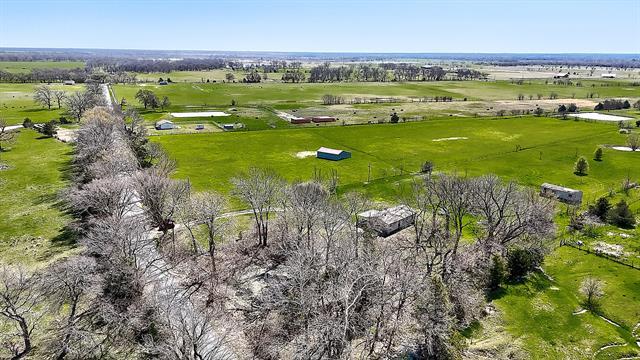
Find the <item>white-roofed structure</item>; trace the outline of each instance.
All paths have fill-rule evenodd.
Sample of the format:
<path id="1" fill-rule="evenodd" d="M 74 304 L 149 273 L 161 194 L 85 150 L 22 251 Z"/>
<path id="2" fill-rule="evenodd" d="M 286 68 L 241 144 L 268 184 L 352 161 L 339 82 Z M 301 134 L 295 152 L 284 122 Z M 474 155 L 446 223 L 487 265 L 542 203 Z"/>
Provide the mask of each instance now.
<path id="1" fill-rule="evenodd" d="M 406 228 L 412 225 L 415 220 L 415 212 L 409 207 L 405 205 L 401 205 L 383 210 L 370 210 L 357 214 L 358 227 L 368 229 L 376 232 L 379 236 L 386 237 Z"/>
<path id="2" fill-rule="evenodd" d="M 320 159 L 332 160 L 336 161 L 351 158 L 351 153 L 347 151 L 343 150 L 321 147 L 316 152 L 316 157 Z"/>
<path id="3" fill-rule="evenodd" d="M 564 187 L 557 185 L 546 183 L 541 184 L 541 190 L 540 195 L 544 197 L 556 199 L 559 201 L 569 204 L 573 204 L 576 205 L 581 203 L 583 194 L 582 191 Z"/>
<path id="4" fill-rule="evenodd" d="M 600 75 L 602 76 L 600 77 L 605 78 L 616 78 L 616 74 L 614 73 L 604 73 Z"/>

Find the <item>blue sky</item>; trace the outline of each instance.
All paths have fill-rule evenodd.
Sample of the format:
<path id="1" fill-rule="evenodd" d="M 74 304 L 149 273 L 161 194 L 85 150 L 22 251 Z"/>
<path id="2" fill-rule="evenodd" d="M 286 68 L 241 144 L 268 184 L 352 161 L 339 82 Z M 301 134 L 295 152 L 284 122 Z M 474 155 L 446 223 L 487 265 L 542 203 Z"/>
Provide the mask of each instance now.
<path id="1" fill-rule="evenodd" d="M 181 1 L 177 0 L 131 1 L 78 0 L 64 1 L 0 0 L 0 47 L 58 47 L 138 49 L 292 51 L 369 52 L 457 52 L 640 53 L 640 0 L 598 1 L 539 0 L 447 1 L 314 0 L 310 1 L 294 0 Z"/>

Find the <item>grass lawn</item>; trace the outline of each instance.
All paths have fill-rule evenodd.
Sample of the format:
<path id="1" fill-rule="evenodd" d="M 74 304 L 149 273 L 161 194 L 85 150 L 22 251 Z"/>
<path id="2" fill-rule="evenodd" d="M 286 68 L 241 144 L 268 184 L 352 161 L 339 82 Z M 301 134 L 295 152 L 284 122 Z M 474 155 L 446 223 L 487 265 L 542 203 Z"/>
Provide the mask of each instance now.
<path id="1" fill-rule="evenodd" d="M 34 69 L 50 69 L 54 68 L 65 69 L 69 69 L 84 68 L 85 63 L 81 61 L 0 61 L 0 70 L 12 73 L 28 73 Z"/>
<path id="2" fill-rule="evenodd" d="M 0 171 L 0 197 L 2 204 L 0 208 L 0 257 L 3 261 L 33 264 L 45 261 L 71 248 L 73 241 L 63 229 L 71 218 L 59 209 L 57 193 L 67 185 L 64 179 L 64 172 L 71 158 L 71 147 L 52 138 L 42 138 L 40 134 L 31 130 L 21 130 L 16 142 L 12 145 L 10 150 L 0 154 L 0 161 L 9 165 L 9 169 Z"/>
<path id="3" fill-rule="evenodd" d="M 189 178 L 196 189 L 213 189 L 225 192 L 230 190 L 229 179 L 253 166 L 271 168 L 289 180 L 310 179 L 316 172 L 328 176 L 332 170 L 336 170 L 343 189 L 363 189 L 375 197 L 382 199 L 392 199 L 402 183 L 409 182 L 407 174 L 416 172 L 424 161 L 434 161 L 436 170 L 471 175 L 494 173 L 506 179 L 513 179 L 524 185 L 537 187 L 544 182 L 551 182 L 583 190 L 587 202 L 612 189 L 617 189 L 629 172 L 632 180 L 640 176 L 640 153 L 628 153 L 606 149 L 603 162 L 590 161 L 591 169 L 588 176 L 573 175 L 573 166 L 577 155 L 584 155 L 589 159 L 597 146 L 604 144 L 623 144 L 626 136 L 618 134 L 616 125 L 533 117 L 522 118 L 478 119 L 469 118 L 433 120 L 415 123 L 295 129 L 275 131 L 181 135 L 154 137 L 153 141 L 160 143 L 178 163 L 177 177 Z M 320 145 L 352 151 L 353 158 L 337 162 L 333 162 L 309 157 L 302 159 L 295 157 L 298 152 L 316 150 Z M 370 163 L 372 183 L 365 186 Z M 467 136 L 467 140 L 433 140 Z"/>
<path id="4" fill-rule="evenodd" d="M 503 314 L 503 321 L 510 335 L 517 339 L 533 359 L 617 359 L 624 356 L 640 356 L 640 349 L 635 343 L 636 339 L 631 334 L 632 328 L 640 322 L 640 271 L 616 264 L 608 260 L 567 247 L 562 247 L 546 258 L 544 268 L 550 279 L 539 273 L 531 275 L 524 283 L 511 284 L 507 285 L 495 295 L 494 303 Z M 601 311 L 605 316 L 621 325 L 617 327 L 607 322 L 595 314 L 588 312 L 577 315 L 572 314 L 582 308 L 581 303 L 583 299 L 579 292 L 580 285 L 584 278 L 589 276 L 596 277 L 605 283 L 604 289 L 605 295 L 601 303 Z M 613 347 L 600 351 L 602 347 L 612 343 L 626 344 L 625 346 Z"/>
<path id="5" fill-rule="evenodd" d="M 21 124 L 26 117 L 30 118 L 33 122 L 45 122 L 54 119 L 58 119 L 66 110 L 57 108 L 57 104 L 50 110 L 42 107 L 33 100 L 33 96 L 34 88 L 39 84 L 14 84 L 0 83 L 0 114 L 7 120 L 10 125 Z M 70 86 L 55 84 L 50 86 L 57 90 L 63 90 L 68 92 L 81 90 L 82 86 L 78 85 Z"/>

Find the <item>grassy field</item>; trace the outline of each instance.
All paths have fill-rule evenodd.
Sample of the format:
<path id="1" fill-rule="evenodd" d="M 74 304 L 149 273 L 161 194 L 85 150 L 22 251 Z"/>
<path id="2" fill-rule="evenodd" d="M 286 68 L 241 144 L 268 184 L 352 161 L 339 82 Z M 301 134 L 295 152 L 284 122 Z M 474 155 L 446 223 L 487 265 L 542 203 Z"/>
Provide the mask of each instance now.
<path id="1" fill-rule="evenodd" d="M 167 111 L 193 111 L 199 109 L 228 110 L 233 99 L 237 102 L 236 109 L 260 107 L 264 109 L 286 111 L 300 116 L 329 115 L 339 118 L 338 124 L 351 124 L 387 122 L 393 112 L 397 112 L 403 121 L 414 121 L 445 116 L 467 117 L 495 116 L 499 109 L 510 115 L 511 111 L 533 112 L 537 106 L 551 112 L 556 110 L 560 104 L 576 103 L 583 110 L 592 110 L 600 99 L 614 97 L 634 99 L 640 98 L 640 87 L 624 81 L 585 80 L 582 87 L 546 84 L 541 80 L 532 80 L 519 85 L 506 81 L 445 81 L 441 82 L 379 83 L 292 84 L 272 83 L 251 84 L 175 83 L 164 86 L 153 84 L 113 85 L 117 99 L 125 98 L 129 105 L 142 109 L 135 99 L 135 93 L 141 88 L 153 90 L 159 97 L 168 96 L 173 105 L 166 111 L 143 112 L 145 118 L 150 122 L 166 116 Z M 342 96 L 348 104 L 323 106 L 321 99 L 324 94 Z M 352 99 L 370 99 L 375 98 L 393 98 L 396 102 L 389 103 L 349 104 Z M 453 102 L 419 102 L 425 98 L 444 97 L 452 97 Z M 634 110 L 617 111 L 623 115 L 634 115 Z M 262 113 L 262 117 L 274 117 L 273 113 Z M 264 121 L 261 125 L 253 128 L 266 129 Z M 557 99 L 549 99 L 552 93 L 556 93 Z M 589 93 L 594 93 L 595 98 L 586 98 Z M 526 100 L 517 100 L 520 93 Z M 539 101 L 538 94 L 542 97 Z"/>
<path id="2" fill-rule="evenodd" d="M 416 172 L 424 161 L 434 161 L 437 170 L 472 175 L 495 173 L 507 179 L 513 179 L 525 185 L 538 187 L 542 182 L 552 182 L 584 190 L 586 200 L 591 201 L 598 195 L 619 187 L 628 172 L 632 178 L 640 176 L 640 154 L 605 150 L 604 162 L 591 161 L 591 169 L 588 176 L 573 175 L 573 165 L 578 154 L 589 158 L 597 146 L 604 144 L 623 144 L 626 136 L 618 134 L 615 125 L 533 117 L 501 119 L 442 119 L 416 123 L 298 129 L 261 132 L 163 136 L 152 139 L 164 146 L 172 157 L 176 158 L 179 165 L 177 177 L 189 178 L 197 189 L 210 188 L 226 192 L 230 189 L 229 179 L 252 166 L 270 167 L 289 180 L 311 178 L 316 171 L 327 175 L 333 170 L 337 171 L 341 186 L 362 189 L 381 199 L 393 197 L 399 184 L 406 180 L 406 174 Z M 315 150 L 321 146 L 339 148 L 352 151 L 353 158 L 339 162 L 329 162 L 310 157 L 302 159 L 295 157 L 298 152 Z M 366 186 L 369 164 L 371 164 L 371 179 L 381 179 Z M 466 137 L 469 139 L 434 141 L 452 137 Z M 516 151 L 518 145 L 522 150 Z"/>
<path id="3" fill-rule="evenodd" d="M 27 73 L 34 69 L 47 69 L 52 68 L 69 69 L 84 68 L 85 64 L 81 61 L 0 61 L 0 70 L 12 73 Z"/>
<path id="4" fill-rule="evenodd" d="M 0 85 L 0 114 L 7 120 L 10 125 L 17 124 L 21 124 L 26 117 L 30 118 L 33 122 L 45 122 L 53 119 L 57 119 L 64 113 L 64 109 L 58 109 L 57 104 L 49 110 L 38 105 L 33 99 L 33 92 L 37 84 L 8 84 L 4 83 Z M 63 90 L 68 92 L 77 91 L 82 88 L 80 85 L 68 86 L 56 84 L 50 86 L 57 90 Z"/>
<path id="5" fill-rule="evenodd" d="M 31 130 L 21 130 L 16 142 L 11 146 L 9 151 L 0 153 L 0 162 L 7 164 L 10 169 L 0 170 L 0 197 L 2 204 L 0 208 L 0 258 L 5 261 L 35 264 L 46 261 L 52 257 L 70 248 L 73 242 L 65 232 L 64 227 L 71 218 L 60 210 L 57 195 L 67 184 L 63 177 L 71 156 L 71 147 L 50 138 L 42 138 L 40 134 Z"/>
<path id="6" fill-rule="evenodd" d="M 634 326 L 640 322 L 640 283 L 638 279 L 640 271 L 567 247 L 563 247 L 558 249 L 545 260 L 545 271 L 549 277 L 539 273 L 531 275 L 524 283 L 514 283 L 506 285 L 494 295 L 494 303 L 501 312 L 504 324 L 508 332 L 533 358 L 548 359 L 616 359 L 626 356 L 639 356 L 640 351 L 631 332 Z M 604 296 L 601 303 L 601 314 L 620 325 L 616 326 L 606 321 L 598 315 L 590 312 L 574 315 L 582 306 L 583 297 L 579 292 L 580 283 L 589 276 L 598 278 L 604 282 Z M 613 343 L 627 345 L 599 350 L 604 346 Z"/>

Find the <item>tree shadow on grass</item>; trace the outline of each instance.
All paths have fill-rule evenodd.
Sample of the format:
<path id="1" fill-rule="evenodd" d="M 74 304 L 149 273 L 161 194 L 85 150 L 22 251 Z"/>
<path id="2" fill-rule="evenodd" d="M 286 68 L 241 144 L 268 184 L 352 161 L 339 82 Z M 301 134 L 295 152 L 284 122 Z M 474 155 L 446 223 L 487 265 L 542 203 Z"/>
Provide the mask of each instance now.
<path id="1" fill-rule="evenodd" d="M 536 293 L 544 291 L 551 287 L 552 283 L 546 276 L 539 271 L 535 271 L 526 276 L 507 279 L 503 285 L 496 289 L 492 290 L 487 293 L 487 297 L 489 301 L 498 300 L 509 294 L 521 296 L 531 296 Z"/>
<path id="2" fill-rule="evenodd" d="M 574 172 L 574 175 L 582 177 L 589 175 L 586 173 L 582 173 Z"/>

